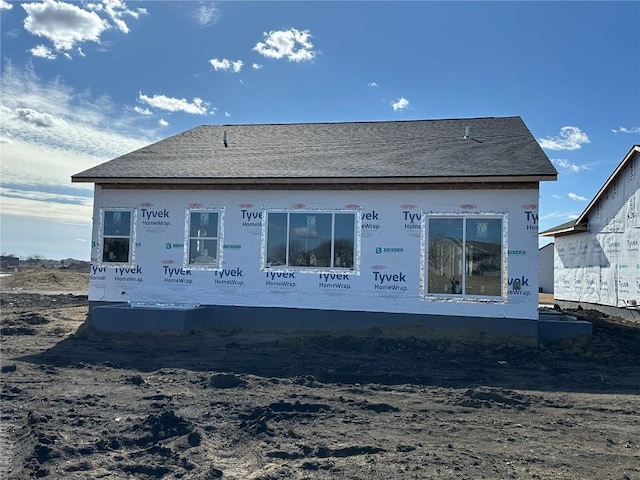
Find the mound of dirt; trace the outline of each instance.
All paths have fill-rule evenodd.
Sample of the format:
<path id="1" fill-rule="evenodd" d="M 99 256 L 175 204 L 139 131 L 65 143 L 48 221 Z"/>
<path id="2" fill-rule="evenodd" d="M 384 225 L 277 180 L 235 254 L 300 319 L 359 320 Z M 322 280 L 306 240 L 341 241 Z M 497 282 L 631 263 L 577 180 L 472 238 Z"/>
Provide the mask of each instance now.
<path id="1" fill-rule="evenodd" d="M 36 269 L 25 269 L 7 276 L 0 278 L 0 290 L 3 292 L 20 292 L 59 293 L 66 293 L 85 294 L 88 292 L 89 276 L 89 272 L 80 272 L 75 270 L 63 269 L 34 268 Z"/>

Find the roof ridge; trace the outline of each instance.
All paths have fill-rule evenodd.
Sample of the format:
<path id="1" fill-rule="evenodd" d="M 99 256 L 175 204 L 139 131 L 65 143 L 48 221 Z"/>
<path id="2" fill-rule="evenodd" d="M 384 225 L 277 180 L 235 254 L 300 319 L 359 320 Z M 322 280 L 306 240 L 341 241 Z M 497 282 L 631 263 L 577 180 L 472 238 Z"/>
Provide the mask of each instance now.
<path id="1" fill-rule="evenodd" d="M 346 124 L 350 125 L 357 124 L 373 124 L 396 123 L 440 122 L 447 121 L 478 120 L 501 119 L 521 119 L 520 115 L 508 115 L 506 116 L 491 116 L 469 117 L 440 118 L 430 119 L 389 120 L 362 120 L 340 121 L 310 122 L 287 122 L 265 123 L 247 123 L 225 124 L 201 124 L 197 127 L 228 127 L 267 126 L 285 126 L 302 125 L 306 126 L 311 125 L 337 125 Z"/>

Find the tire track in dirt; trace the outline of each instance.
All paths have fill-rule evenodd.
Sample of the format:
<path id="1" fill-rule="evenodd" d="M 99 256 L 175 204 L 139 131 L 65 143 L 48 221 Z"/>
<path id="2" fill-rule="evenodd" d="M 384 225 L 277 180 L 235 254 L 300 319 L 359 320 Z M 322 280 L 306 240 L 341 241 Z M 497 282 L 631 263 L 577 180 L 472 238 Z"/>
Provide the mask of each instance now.
<path id="1" fill-rule="evenodd" d="M 3 419 L 0 423 L 0 451 L 3 452 L 0 456 L 0 478 L 9 478 L 12 471 L 13 464 L 13 460 L 15 456 L 15 447 L 12 439 L 14 436 L 12 432 L 14 430 L 15 426 Z"/>

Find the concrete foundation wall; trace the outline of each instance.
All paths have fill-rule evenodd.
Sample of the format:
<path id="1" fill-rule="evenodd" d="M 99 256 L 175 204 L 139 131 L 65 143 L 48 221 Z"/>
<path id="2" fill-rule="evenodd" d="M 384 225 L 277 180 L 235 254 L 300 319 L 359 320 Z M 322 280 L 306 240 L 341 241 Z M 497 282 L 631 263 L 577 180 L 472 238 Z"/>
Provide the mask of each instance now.
<path id="1" fill-rule="evenodd" d="M 445 337 L 460 340 L 494 340 L 521 343 L 550 342 L 565 338 L 591 334 L 591 323 L 578 321 L 574 318 L 556 314 L 535 320 L 526 319 L 470 317 L 439 315 L 396 314 L 377 312 L 343 311 L 332 311 L 309 309 L 262 307 L 201 306 L 190 308 L 131 307 L 127 304 L 102 304 L 92 301 L 89 309 L 93 328 L 104 331 L 170 331 L 184 333 L 205 329 L 234 330 L 241 329 L 253 331 L 276 332 L 335 332 L 346 333 L 355 331 L 380 330 L 395 336 Z"/>
<path id="2" fill-rule="evenodd" d="M 619 317 L 628 320 L 636 321 L 640 322 L 640 308 L 634 309 L 614 307 L 610 306 L 583 302 L 577 302 L 561 300 L 556 299 L 556 303 L 563 309 L 576 309 L 580 307 L 586 310 L 594 310 L 599 311 L 607 315 Z"/>

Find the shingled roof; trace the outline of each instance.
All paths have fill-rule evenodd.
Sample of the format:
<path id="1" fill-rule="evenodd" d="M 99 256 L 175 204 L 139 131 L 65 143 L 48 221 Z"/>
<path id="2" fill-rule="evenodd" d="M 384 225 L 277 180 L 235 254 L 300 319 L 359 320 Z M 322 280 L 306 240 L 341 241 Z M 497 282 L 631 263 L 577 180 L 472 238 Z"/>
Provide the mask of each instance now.
<path id="1" fill-rule="evenodd" d="M 124 155 L 72 176 L 72 182 L 93 182 L 99 184 L 246 184 L 383 183 L 530 182 L 556 179 L 557 172 L 520 117 L 492 117 L 486 118 L 375 122 L 274 124 L 199 126 Z"/>

